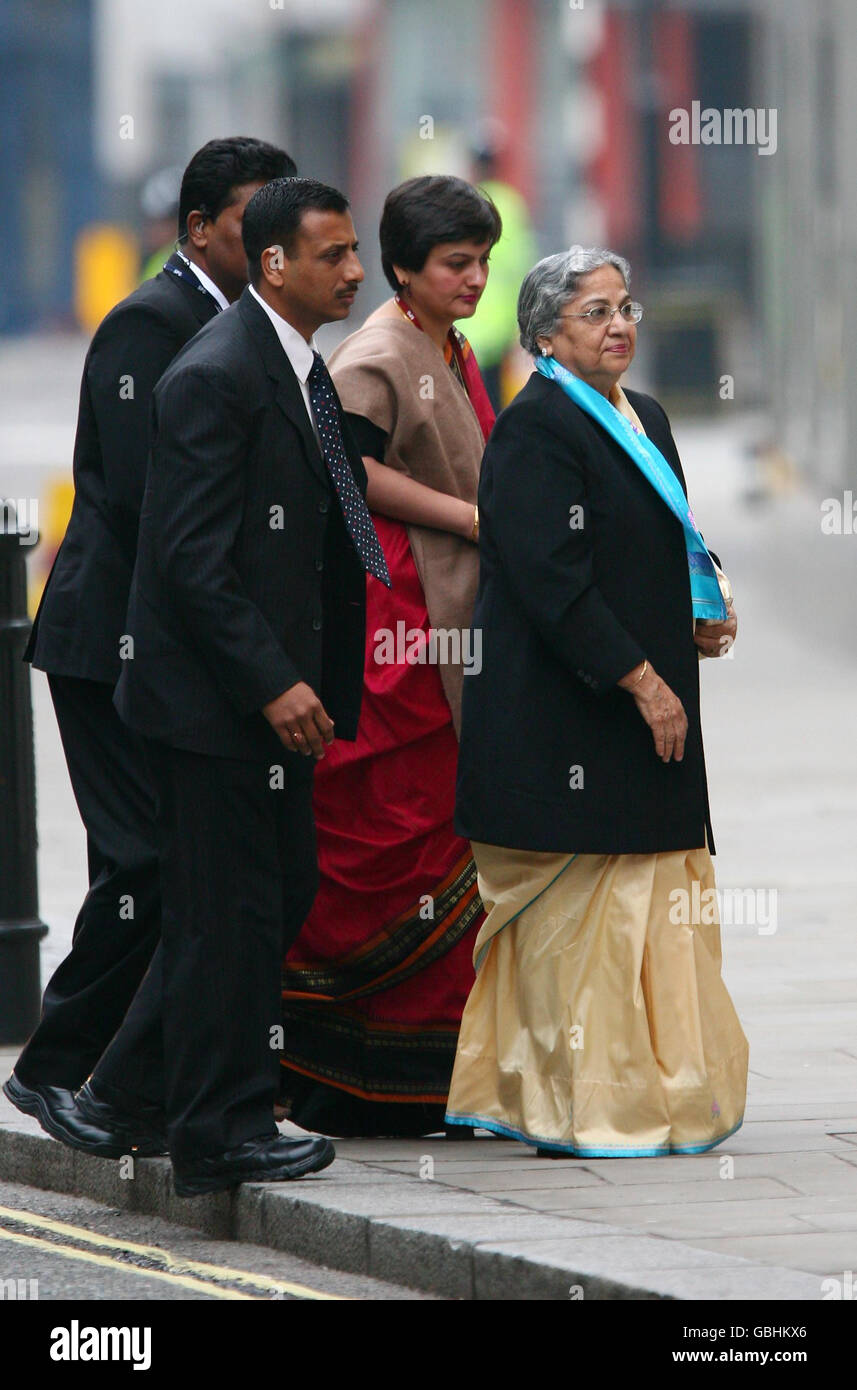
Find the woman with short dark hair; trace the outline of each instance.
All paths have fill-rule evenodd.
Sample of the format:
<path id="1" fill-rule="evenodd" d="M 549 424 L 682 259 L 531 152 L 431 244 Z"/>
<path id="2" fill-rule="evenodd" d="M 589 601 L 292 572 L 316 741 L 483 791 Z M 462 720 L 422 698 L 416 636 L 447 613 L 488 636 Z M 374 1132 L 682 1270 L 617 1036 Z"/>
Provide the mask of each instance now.
<path id="1" fill-rule="evenodd" d="M 316 770 L 315 803 L 321 884 L 312 913 L 285 962 L 283 1095 L 292 1118 L 305 1127 L 334 1134 L 419 1134 L 442 1128 L 460 1018 L 472 979 L 471 952 L 482 914 L 471 850 L 452 827 L 460 692 L 479 662 L 469 631 L 478 575 L 476 502 L 480 461 L 494 419 L 475 360 L 454 322 L 473 316 L 486 281 L 489 254 L 502 228 L 492 201 L 459 178 L 432 176 L 408 180 L 388 194 L 379 228 L 383 268 L 394 292 L 330 357 L 330 372 L 363 455 L 368 477 L 367 498 L 392 578 L 392 591 L 368 577 L 366 662 L 361 720 L 356 744 L 335 743 Z"/>
<path id="2" fill-rule="evenodd" d="M 642 308 L 630 296 L 630 267 L 612 251 L 577 247 L 539 262 L 525 279 L 517 306 L 522 345 L 536 356 L 536 373 L 500 417 L 486 451 L 479 491 L 481 574 L 473 622 L 484 638 L 482 671 L 465 684 L 455 826 L 471 839 L 487 916 L 476 943 L 477 978 L 465 1010 L 449 1102 L 448 1122 L 487 1127 L 558 1156 L 628 1156 L 700 1152 L 724 1140 L 742 1121 L 748 1065 L 747 1044 L 720 973 L 721 952 L 699 705 L 698 657 L 722 655 L 737 631 L 727 584 L 695 525 L 667 417 L 654 399 L 618 385 L 632 359 Z"/>

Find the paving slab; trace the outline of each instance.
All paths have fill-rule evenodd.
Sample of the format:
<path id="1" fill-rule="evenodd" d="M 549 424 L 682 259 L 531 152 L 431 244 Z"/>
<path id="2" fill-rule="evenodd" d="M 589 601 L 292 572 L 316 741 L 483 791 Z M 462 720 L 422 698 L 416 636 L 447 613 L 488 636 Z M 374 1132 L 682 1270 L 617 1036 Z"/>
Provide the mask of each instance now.
<path id="1" fill-rule="evenodd" d="M 633 1229 L 644 1229 L 649 1233 L 693 1243 L 700 1238 L 757 1234 L 803 1233 L 807 1224 L 812 1224 L 811 1219 L 793 1212 L 791 1198 L 712 1203 L 705 1202 L 647 1206 L 643 1213 L 638 1206 L 618 1207 L 613 1206 L 589 1208 L 585 1215 L 601 1221 L 608 1221 Z M 820 1216 L 821 1225 L 812 1229 L 844 1229 L 834 1215 L 826 1225 Z"/>
<path id="2" fill-rule="evenodd" d="M 802 1192 L 804 1183 L 839 1179 L 847 1176 L 848 1153 L 837 1149 L 836 1153 L 798 1150 L 772 1153 L 738 1153 L 727 1155 L 733 1159 L 731 1179 L 721 1179 L 723 1184 L 756 1177 L 768 1177 L 775 1174 L 776 1180 L 796 1192 Z M 857 1188 L 855 1188 L 855 1203 L 857 1203 Z"/>
<path id="3" fill-rule="evenodd" d="M 520 1205 L 536 1210 L 577 1214 L 596 1207 L 603 1210 L 608 1201 L 610 1206 L 620 1204 L 616 1189 L 611 1192 L 609 1200 L 603 1187 L 596 1189 L 548 1189 L 520 1190 L 508 1194 L 497 1190 L 489 1194 L 494 1197 L 503 1197 Z M 677 1204 L 690 1203 L 710 1198 L 728 1206 L 742 1199 L 736 1198 L 734 1184 L 707 1187 L 697 1184 L 676 1183 L 665 1189 L 663 1185 L 640 1186 L 630 1185 L 621 1189 L 621 1205 L 635 1204 L 643 1220 L 648 1203 L 662 1203 L 666 1191 Z M 775 1179 L 748 1179 L 744 1190 L 748 1197 L 793 1197 L 795 1193 Z"/>
<path id="4" fill-rule="evenodd" d="M 536 1190 L 545 1192 L 558 1191 L 573 1194 L 582 1189 L 601 1189 L 604 1185 L 603 1181 L 585 1168 L 543 1160 L 541 1169 L 527 1168 L 520 1171 L 507 1168 L 498 1171 L 492 1166 L 486 1166 L 486 1171 L 449 1172 L 443 1164 L 435 1167 L 433 1180 L 445 1185 L 477 1192 L 489 1192 L 493 1195 L 512 1195 L 519 1191 Z"/>
<path id="5" fill-rule="evenodd" d="M 720 1254 L 740 1256 L 817 1273 L 822 1276 L 843 1277 L 846 1270 L 857 1271 L 857 1230 L 773 1234 L 769 1235 L 745 1234 L 738 1237 L 694 1237 L 694 1246 Z"/>
<path id="6" fill-rule="evenodd" d="M 701 1300 L 719 1302 L 723 1301 L 749 1303 L 775 1301 L 794 1303 L 818 1301 L 824 1298 L 821 1280 L 789 1268 L 774 1266 L 760 1268 L 731 1266 L 720 1271 L 689 1269 L 653 1271 L 647 1275 L 647 1288 L 650 1296 L 687 1301 Z M 627 1278 L 628 1271 L 616 1270 L 613 1279 L 621 1286 Z M 791 1321 L 800 1322 L 799 1311 L 790 1313 Z"/>
<path id="7" fill-rule="evenodd" d="M 835 1232 L 857 1232 L 857 1213 L 852 1206 L 846 1209 L 841 1206 L 842 1198 L 835 1197 L 822 1199 L 828 1204 L 824 1209 L 815 1209 L 796 1212 L 796 1219 L 813 1230 Z"/>
<path id="8" fill-rule="evenodd" d="M 624 1232 L 617 1234 L 601 1234 L 595 1237 L 580 1235 L 535 1241 L 527 1239 L 499 1241 L 482 1244 L 481 1248 L 494 1253 L 501 1252 L 514 1257 L 537 1257 L 540 1262 L 574 1273 L 613 1278 L 618 1268 L 635 1269 L 638 1279 L 643 1272 L 674 1269 L 721 1270 L 743 1264 L 742 1258 L 729 1252 L 711 1250 L 710 1243 L 703 1247 L 693 1247 L 661 1237 Z"/>

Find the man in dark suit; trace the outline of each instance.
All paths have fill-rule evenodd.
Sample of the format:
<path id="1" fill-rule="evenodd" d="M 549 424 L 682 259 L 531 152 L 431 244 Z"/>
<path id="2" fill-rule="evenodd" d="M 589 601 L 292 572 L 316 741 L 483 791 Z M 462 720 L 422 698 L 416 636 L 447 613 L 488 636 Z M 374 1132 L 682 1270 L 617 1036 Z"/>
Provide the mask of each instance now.
<path id="1" fill-rule="evenodd" d="M 154 829 L 155 795 L 142 740 L 120 722 L 112 703 L 114 685 L 133 648 L 125 621 L 146 472 L 151 401 L 155 383 L 185 343 L 241 293 L 248 280 L 240 227 L 246 202 L 267 180 L 296 172 L 286 153 L 260 140 L 240 137 L 211 141 L 194 155 L 183 176 L 179 211 L 179 244 L 162 271 L 113 309 L 95 333 L 84 366 L 74 458 L 75 500 L 69 525 L 42 598 L 25 657 L 47 673 L 73 788 L 87 834 L 90 889 L 77 917 L 71 951 L 47 984 L 41 1020 L 4 1088 L 10 1100 L 63 1142 L 98 1153 L 124 1152 L 135 1141 L 143 1152 L 164 1152 L 163 1122 L 157 1113 L 123 1115 L 108 1108 L 84 1116 L 73 1101 L 119 1025 L 148 966 L 160 934 L 160 897 Z M 114 1134 L 104 1133 L 105 1115 Z"/>
<path id="2" fill-rule="evenodd" d="M 206 327 L 169 368 L 154 393 L 151 453 L 128 616 L 135 647 L 117 686 L 116 705 L 123 720 L 148 743 L 159 797 L 158 839 L 162 892 L 162 949 L 93 1081 L 106 1069 L 142 1103 L 165 1096 L 170 1154 L 180 1196 L 218 1190 L 245 1180 L 290 1178 L 325 1167 L 334 1157 L 329 1140 L 281 1138 L 272 1120 L 277 1084 L 281 960 L 311 906 L 318 881 L 311 796 L 313 767 L 335 735 L 355 738 L 361 698 L 365 633 L 365 567 L 389 583 L 384 558 L 364 500 L 366 474 L 312 335 L 320 324 L 346 318 L 363 275 L 346 199 L 334 189 L 309 179 L 282 179 L 264 186 L 246 206 L 243 234 L 252 283 L 236 305 Z M 137 1042 L 160 1016 L 163 1002 L 163 1067 L 141 1072 Z"/>

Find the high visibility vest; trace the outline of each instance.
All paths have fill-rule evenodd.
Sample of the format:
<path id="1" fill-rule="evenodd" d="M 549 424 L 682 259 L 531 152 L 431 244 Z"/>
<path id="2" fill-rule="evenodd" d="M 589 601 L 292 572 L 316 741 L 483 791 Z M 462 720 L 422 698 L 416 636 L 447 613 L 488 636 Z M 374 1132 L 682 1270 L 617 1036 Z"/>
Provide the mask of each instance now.
<path id="1" fill-rule="evenodd" d="M 488 179 L 479 185 L 497 206 L 503 225 L 501 238 L 491 251 L 488 281 L 474 316 L 459 325 L 472 345 L 480 366 L 489 367 L 497 365 L 518 337 L 517 314 L 517 300 L 522 281 L 537 259 L 536 242 L 527 205 L 520 193 L 508 183 Z"/>

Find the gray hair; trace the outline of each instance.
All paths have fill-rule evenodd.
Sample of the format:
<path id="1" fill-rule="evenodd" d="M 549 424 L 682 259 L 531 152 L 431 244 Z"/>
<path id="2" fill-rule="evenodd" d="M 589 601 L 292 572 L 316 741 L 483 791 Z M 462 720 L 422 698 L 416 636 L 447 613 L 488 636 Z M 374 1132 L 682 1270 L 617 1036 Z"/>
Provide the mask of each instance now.
<path id="1" fill-rule="evenodd" d="M 534 357 L 541 352 L 536 339 L 540 336 L 550 336 L 555 330 L 564 304 L 577 292 L 581 278 L 590 272 L 604 265 L 610 265 L 618 269 L 623 278 L 626 290 L 630 289 L 631 271 L 629 261 L 607 248 L 573 245 L 569 250 L 543 258 L 527 274 L 522 284 L 518 299 L 517 314 L 521 346 Z"/>

